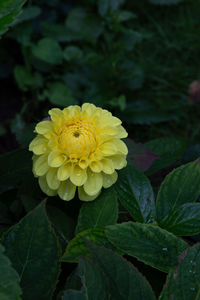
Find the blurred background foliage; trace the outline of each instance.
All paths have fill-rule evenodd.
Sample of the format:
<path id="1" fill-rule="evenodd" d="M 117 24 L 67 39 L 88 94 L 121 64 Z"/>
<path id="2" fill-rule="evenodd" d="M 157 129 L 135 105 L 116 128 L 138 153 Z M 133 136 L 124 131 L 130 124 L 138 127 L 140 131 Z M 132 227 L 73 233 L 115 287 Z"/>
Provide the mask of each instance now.
<path id="1" fill-rule="evenodd" d="M 129 136 L 140 142 L 146 142 L 152 139 L 167 136 L 182 137 L 192 144 L 199 140 L 199 119 L 200 115 L 198 103 L 192 103 L 188 101 L 188 88 L 191 82 L 200 78 L 200 64 L 199 60 L 200 46 L 200 38 L 198 33 L 200 29 L 200 6 L 197 0 L 184 1 L 174 0 L 142 0 L 138 1 L 124 0 L 84 0 L 80 1 L 42 0 L 33 0 L 26 3 L 21 14 L 2 37 L 0 41 L 0 79 L 1 89 L 0 116 L 1 120 L 0 133 L 1 146 L 0 151 L 4 152 L 20 146 L 27 146 L 33 135 L 34 124 L 47 116 L 48 110 L 52 107 L 65 107 L 72 104 L 80 104 L 84 102 L 91 102 L 110 110 L 122 119 L 129 132 Z"/>

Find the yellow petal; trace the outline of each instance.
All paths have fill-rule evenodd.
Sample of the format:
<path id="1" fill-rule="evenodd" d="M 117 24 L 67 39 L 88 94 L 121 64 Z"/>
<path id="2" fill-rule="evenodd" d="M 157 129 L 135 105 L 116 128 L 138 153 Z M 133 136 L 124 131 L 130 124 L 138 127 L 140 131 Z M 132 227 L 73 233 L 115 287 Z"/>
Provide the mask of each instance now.
<path id="1" fill-rule="evenodd" d="M 46 195 L 51 196 L 55 196 L 57 193 L 57 191 L 50 189 L 48 185 L 46 180 L 46 176 L 42 176 L 40 177 L 39 178 L 39 184 L 41 189 Z"/>
<path id="2" fill-rule="evenodd" d="M 102 160 L 101 159 L 102 167 L 102 171 L 107 174 L 112 174 L 114 172 L 114 168 L 113 163 L 111 159 L 106 159 L 106 158 Z"/>
<path id="3" fill-rule="evenodd" d="M 72 184 L 70 180 L 67 180 L 63 182 L 60 185 L 60 186 L 58 190 L 58 194 L 62 200 L 68 201 L 74 198 L 76 190 L 76 186 Z"/>
<path id="4" fill-rule="evenodd" d="M 69 112 L 70 116 L 74 118 L 79 116 L 80 114 L 80 112 L 81 108 L 77 105 L 70 105 L 72 106 L 68 106 L 67 109 Z"/>
<path id="5" fill-rule="evenodd" d="M 87 168 L 89 163 L 88 158 L 86 157 L 82 157 L 79 161 L 79 166 L 83 169 Z"/>
<path id="6" fill-rule="evenodd" d="M 51 120 L 56 123 L 60 123 L 61 125 L 63 117 L 63 113 L 60 109 L 56 108 L 52 108 L 54 109 L 49 110 L 49 112 L 48 112 L 51 117 Z"/>
<path id="7" fill-rule="evenodd" d="M 47 183 L 50 188 L 54 190 L 57 190 L 60 184 L 60 182 L 57 178 L 57 169 L 55 168 L 50 168 L 46 175 L 46 177 Z"/>
<path id="8" fill-rule="evenodd" d="M 38 137 L 35 137 L 32 141 L 29 146 L 29 151 L 33 151 L 34 154 L 39 155 L 44 154 L 46 152 L 47 148 L 47 139 L 41 136 L 36 136 Z"/>
<path id="9" fill-rule="evenodd" d="M 118 134 L 118 130 L 117 127 L 113 127 L 109 126 L 110 127 L 106 127 L 101 130 L 101 135 L 103 135 L 114 136 Z"/>
<path id="10" fill-rule="evenodd" d="M 112 125 L 113 127 L 118 126 L 122 123 L 121 120 L 116 117 L 113 117 L 112 115 L 110 116 L 106 116 L 108 117 L 101 116 L 103 117 L 99 120 L 99 124 L 100 128 L 105 128 L 106 126 L 110 126 Z"/>
<path id="11" fill-rule="evenodd" d="M 84 185 L 84 190 L 88 195 L 93 196 L 97 194 L 101 189 L 103 184 L 103 180 L 102 175 L 101 173 L 94 173 L 88 170 L 87 176 L 88 174 L 87 180 Z"/>
<path id="12" fill-rule="evenodd" d="M 114 168 L 118 170 L 122 169 L 123 168 L 127 165 L 126 156 L 124 155 L 113 155 L 115 156 L 111 156 L 110 159 L 112 160 Z"/>
<path id="13" fill-rule="evenodd" d="M 34 159 L 33 167 L 35 175 L 37 176 L 41 176 L 45 175 L 49 168 L 47 159 L 47 155 L 45 154 L 44 154 L 40 156 L 39 157 Z"/>
<path id="14" fill-rule="evenodd" d="M 63 164 L 58 170 L 57 174 L 58 180 L 63 181 L 69 178 L 71 173 L 71 169 L 72 167 L 71 163 L 65 163 L 67 164 Z"/>
<path id="15" fill-rule="evenodd" d="M 71 172 L 70 179 L 73 184 L 77 186 L 81 186 L 82 185 L 86 182 L 87 178 L 87 174 L 86 170 L 81 168 L 77 165 L 76 164 L 73 168 L 73 170 Z"/>
<path id="16" fill-rule="evenodd" d="M 51 132 L 53 128 L 52 123 L 51 121 L 42 121 L 37 124 L 35 129 L 37 133 L 44 135 L 45 134 L 50 132 L 50 130 Z"/>
<path id="17" fill-rule="evenodd" d="M 123 153 L 121 154 L 127 155 L 128 151 L 126 144 L 121 140 L 119 139 L 113 139 L 112 141 L 115 145 L 118 151 L 118 153 Z"/>
<path id="18" fill-rule="evenodd" d="M 86 113 L 87 116 L 91 116 L 95 113 L 94 112 L 96 109 L 95 105 L 94 105 L 90 103 L 84 103 L 82 106 L 82 113 L 83 117 Z"/>
<path id="19" fill-rule="evenodd" d="M 85 192 L 83 187 L 78 187 L 78 191 L 79 199 L 83 201 L 91 201 L 97 198 L 101 191 L 101 190 L 96 194 L 94 196 L 90 196 Z"/>
<path id="20" fill-rule="evenodd" d="M 99 148 L 102 153 L 107 156 L 113 155 L 117 153 L 117 146 L 116 148 L 115 143 L 112 143 L 112 141 L 110 142 L 105 142 L 104 144 L 100 145 L 100 147 Z"/>
<path id="21" fill-rule="evenodd" d="M 111 186 L 117 181 L 118 175 L 116 171 L 113 172 L 113 173 L 109 175 L 107 174 L 103 174 L 103 187 L 105 188 L 109 188 Z"/>
<path id="22" fill-rule="evenodd" d="M 91 161 L 89 165 L 91 170 L 96 173 L 98 173 L 102 171 L 102 165 L 100 161 Z"/>
<path id="23" fill-rule="evenodd" d="M 48 159 L 48 163 L 50 167 L 58 167 L 62 165 L 66 159 L 66 156 L 58 151 L 53 151 L 49 154 Z"/>
<path id="24" fill-rule="evenodd" d="M 117 128 L 118 132 L 116 137 L 119 138 L 126 138 L 128 135 L 127 131 L 125 130 L 123 126 L 118 126 Z"/>

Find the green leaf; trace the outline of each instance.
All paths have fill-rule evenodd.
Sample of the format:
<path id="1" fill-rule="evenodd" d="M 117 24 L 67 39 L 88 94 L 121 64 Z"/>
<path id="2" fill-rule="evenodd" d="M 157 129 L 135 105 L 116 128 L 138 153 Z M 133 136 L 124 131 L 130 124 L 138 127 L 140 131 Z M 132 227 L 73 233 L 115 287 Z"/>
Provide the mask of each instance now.
<path id="1" fill-rule="evenodd" d="M 109 5 L 109 0 L 98 0 L 98 10 L 99 14 L 103 17 L 108 13 Z"/>
<path id="2" fill-rule="evenodd" d="M 61 82 L 55 82 L 50 86 L 49 93 L 49 101 L 53 104 L 60 105 L 58 106 L 66 107 L 70 105 L 74 105 L 77 104 L 77 101 L 73 96 L 70 89 L 63 83 Z"/>
<path id="3" fill-rule="evenodd" d="M 114 249 L 113 245 L 108 241 L 106 237 L 103 229 L 97 228 L 91 228 L 93 229 L 89 229 L 77 234 L 69 243 L 64 254 L 62 258 L 62 261 L 67 262 L 78 262 L 78 261 L 81 256 L 90 256 L 86 245 L 85 244 L 84 239 L 88 240 L 95 243 L 95 244 L 104 246 L 109 248 Z"/>
<path id="4" fill-rule="evenodd" d="M 187 249 L 179 258 L 179 266 L 174 270 L 173 268 L 168 274 L 166 283 L 163 289 L 159 299 L 162 300 L 174 299 L 179 300 L 185 300 L 189 299 L 192 300 L 199 300 L 200 292 L 200 244 L 199 244 Z"/>
<path id="5" fill-rule="evenodd" d="M 22 45 L 27 47 L 32 46 L 32 37 L 33 29 L 33 24 L 30 22 L 31 23 L 27 23 L 25 27 L 23 23 L 16 26 L 17 27 L 12 28 L 12 30 L 8 33 L 7 34 L 8 37 L 13 39 L 15 40 Z M 24 48 L 22 49 L 27 49 L 23 51 L 24 58 L 26 61 L 27 56 L 26 51 L 28 54 L 28 48 Z"/>
<path id="6" fill-rule="evenodd" d="M 119 300 L 128 300 L 126 299 L 135 300 L 155 300 L 155 296 L 149 284 L 145 278 L 141 275 L 135 267 L 124 259 L 119 255 L 110 250 L 103 247 L 98 247 L 89 243 L 87 243 L 90 252 L 92 256 L 92 260 L 101 268 L 105 275 L 107 279 L 109 291 L 112 299 Z"/>
<path id="7" fill-rule="evenodd" d="M 14 73 L 15 79 L 16 80 L 19 87 L 22 91 L 27 91 L 32 87 L 41 87 L 43 83 L 43 79 L 40 73 L 34 72 L 36 73 L 32 74 L 27 70 L 25 66 L 20 65 L 16 65 L 14 69 Z"/>
<path id="8" fill-rule="evenodd" d="M 62 61 L 63 55 L 62 50 L 58 42 L 52 39 L 48 38 L 44 38 L 40 40 L 39 40 L 38 44 L 32 48 L 32 51 L 33 55 L 43 61 L 53 65 L 58 65 L 62 63 Z"/>
<path id="9" fill-rule="evenodd" d="M 14 22 L 14 25 L 27 21 L 31 20 L 35 18 L 41 14 L 41 8 L 37 6 L 28 6 L 24 8 L 21 14 L 18 19 Z"/>
<path id="10" fill-rule="evenodd" d="M 127 107 L 127 110 L 123 112 L 125 112 L 124 118 L 127 122 L 135 124 L 147 125 L 160 123 L 179 119 L 179 114 L 177 113 L 171 112 L 167 112 L 158 108 L 157 106 L 153 105 L 149 106 L 151 107 L 143 108 L 135 109 L 129 110 L 129 107 Z M 124 76 L 122 77 L 124 82 L 129 89 L 137 89 L 142 87 L 143 83 L 143 74 L 140 69 L 136 74 L 131 76 L 133 78 L 129 78 L 130 75 Z"/>
<path id="11" fill-rule="evenodd" d="M 82 51 L 79 47 L 73 46 L 67 46 L 64 50 L 63 55 L 65 60 L 69 62 L 70 61 L 76 60 L 80 59 L 83 55 Z"/>
<path id="12" fill-rule="evenodd" d="M 158 192 L 156 204 L 157 217 L 158 223 L 162 226 L 167 215 L 171 214 L 175 208 L 183 204 L 188 203 L 195 202 L 200 194 L 200 169 L 199 160 L 196 160 L 173 170 L 170 174 L 167 175 L 162 183 L 160 188 Z"/>
<path id="13" fill-rule="evenodd" d="M 103 17 L 110 11 L 108 10 L 114 11 L 118 10 L 121 5 L 125 3 L 125 0 L 98 0 L 98 10 L 99 14 Z"/>
<path id="14" fill-rule="evenodd" d="M 60 249 L 55 235 L 48 220 L 45 209 L 45 204 L 43 201 L 41 204 L 28 214 L 17 224 L 12 227 L 5 235 L 3 239 L 3 243 L 5 247 L 7 256 L 9 257 L 14 267 L 20 275 L 20 283 L 23 290 L 23 300 L 33 300 L 38 299 L 45 300 L 45 299 L 49 300 L 54 290 L 60 269 L 59 265 Z M 44 273 L 45 269 L 49 271 Z M 33 287 L 33 282 L 34 284 L 34 290 Z"/>
<path id="15" fill-rule="evenodd" d="M 86 287 L 83 286 L 81 290 L 80 291 L 78 290 L 73 290 L 73 289 L 65 291 L 63 296 L 62 299 L 63 300 L 87 300 Z"/>
<path id="16" fill-rule="evenodd" d="M 25 123 L 25 122 L 20 114 L 16 114 L 10 125 L 11 132 L 16 135 L 16 139 L 20 145 L 24 147 L 28 147 L 28 145 L 34 137 L 35 136 L 34 131 L 34 124 L 29 124 Z"/>
<path id="17" fill-rule="evenodd" d="M 119 178 L 115 186 L 119 199 L 122 204 L 136 221 L 148 223 L 153 221 L 155 218 L 155 211 L 154 196 L 152 188 L 150 183 L 147 177 L 132 164 L 128 164 L 128 166 L 119 172 Z"/>
<path id="18" fill-rule="evenodd" d="M 117 15 L 119 22 L 122 22 L 137 18 L 137 15 L 130 11 L 124 10 L 120 10 L 118 14 Z"/>
<path id="19" fill-rule="evenodd" d="M 0 36 L 8 30 L 8 26 L 12 24 L 21 12 L 22 11 L 22 7 L 26 1 L 27 0 L 4 0 L 0 2 Z"/>
<path id="20" fill-rule="evenodd" d="M 84 39 L 89 42 L 94 43 L 95 43 L 98 38 L 101 34 L 103 30 L 103 24 L 101 20 L 96 16 L 89 13 L 83 8 L 79 7 L 72 9 L 68 15 L 66 22 L 67 29 L 70 29 L 74 35 L 80 39 Z"/>
<path id="21" fill-rule="evenodd" d="M 66 246 L 66 244 L 72 239 L 74 232 L 75 227 L 75 223 L 74 219 L 70 217 L 63 211 L 52 205 L 47 205 L 47 213 L 50 220 L 54 226 L 56 230 L 61 238 L 65 243 L 65 248 Z"/>
<path id="22" fill-rule="evenodd" d="M 63 300 L 72 300 L 72 299 L 76 300 L 80 299 L 87 300 L 108 300 L 106 283 L 105 278 L 102 272 L 98 266 L 97 266 L 91 261 L 86 258 L 81 258 L 79 262 L 78 271 L 82 280 L 83 286 L 83 288 L 79 291 L 73 290 L 71 289 L 64 292 Z"/>
<path id="23" fill-rule="evenodd" d="M 153 164 L 147 172 L 148 175 L 152 174 L 163 168 L 167 167 L 171 165 L 183 156 L 186 149 L 186 142 L 183 140 L 175 138 L 158 138 L 160 139 L 155 139 L 150 141 L 144 144 L 151 150 L 151 151 L 160 157 L 160 160 L 155 160 Z"/>
<path id="24" fill-rule="evenodd" d="M 74 34 L 67 28 L 66 28 L 65 24 L 48 23 L 44 23 L 43 26 L 43 35 L 52 39 L 56 40 L 60 42 L 70 42 L 75 40 L 75 41 L 77 40 L 76 35 L 72 35 Z"/>
<path id="25" fill-rule="evenodd" d="M 24 149 L 18 149 L 20 150 L 15 150 L 7 153 L 0 156 L 0 188 L 6 188 L 12 186 L 16 186 L 20 183 L 24 181 L 24 177 L 25 178 L 31 174 L 32 174 L 32 160 L 31 158 L 32 156 L 30 152 Z"/>
<path id="26" fill-rule="evenodd" d="M 78 221 L 76 229 L 76 233 L 78 233 L 89 228 L 104 227 L 107 225 L 111 225 L 116 223 L 117 222 L 118 214 L 118 205 L 115 193 L 114 193 L 112 188 L 105 190 L 97 199 L 91 202 L 84 203 L 81 208 L 79 214 Z"/>
<path id="27" fill-rule="evenodd" d="M 21 289 L 19 285 L 19 276 L 16 271 L 12 268 L 10 260 L 5 256 L 4 252 L 4 248 L 1 244 L 0 247 L 0 299 L 4 300 L 17 300 L 21 299 L 20 296 L 22 294 Z"/>
<path id="28" fill-rule="evenodd" d="M 115 97 L 110 100 L 108 104 L 112 107 L 116 107 L 120 109 L 122 112 L 125 109 L 126 105 L 126 99 L 125 95 L 120 95 L 119 97 Z"/>
<path id="29" fill-rule="evenodd" d="M 181 239 L 155 225 L 135 223 L 131 222 L 127 222 L 120 224 L 107 226 L 105 232 L 107 237 L 114 245 L 125 253 L 131 256 L 135 257 L 139 260 L 151 266 L 164 272 L 168 272 L 169 269 L 177 265 L 177 258 L 181 253 L 188 245 Z"/>
<path id="30" fill-rule="evenodd" d="M 170 212 L 168 216 L 162 222 L 162 227 L 169 231 L 178 236 L 191 236 L 200 233 L 200 203 L 187 203 L 176 207 L 172 210 Z"/>
<path id="31" fill-rule="evenodd" d="M 183 1 L 181 0 L 149 0 L 149 2 L 153 4 L 166 5 L 173 5 L 178 4 Z"/>

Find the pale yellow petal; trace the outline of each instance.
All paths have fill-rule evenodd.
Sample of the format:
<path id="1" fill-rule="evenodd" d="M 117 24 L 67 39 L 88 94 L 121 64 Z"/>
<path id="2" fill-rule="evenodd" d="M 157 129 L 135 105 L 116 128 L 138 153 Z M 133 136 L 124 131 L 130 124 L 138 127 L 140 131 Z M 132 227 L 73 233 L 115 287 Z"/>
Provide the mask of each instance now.
<path id="1" fill-rule="evenodd" d="M 108 126 L 113 126 L 113 127 L 121 125 L 122 121 L 121 123 L 121 120 L 116 117 L 114 117 L 112 115 L 110 116 L 105 117 L 103 115 L 102 117 L 99 121 L 99 126 L 100 128 L 104 128 Z"/>
<path id="2" fill-rule="evenodd" d="M 109 159 L 105 158 L 102 160 L 101 159 L 102 167 L 102 171 L 107 174 L 112 174 L 114 172 L 114 168 L 112 160 L 108 158 Z"/>
<path id="3" fill-rule="evenodd" d="M 87 180 L 84 185 L 84 190 L 88 195 L 93 196 L 97 194 L 101 189 L 103 184 L 103 180 L 102 175 L 101 173 L 95 173 L 88 170 L 87 176 L 88 174 Z"/>
<path id="4" fill-rule="evenodd" d="M 127 155 L 128 151 L 128 149 L 126 145 L 122 140 L 118 139 L 113 139 L 112 142 L 116 147 L 116 148 L 118 151 L 118 153 L 123 153 L 121 154 Z"/>
<path id="5" fill-rule="evenodd" d="M 109 175 L 107 174 L 103 174 L 103 187 L 105 188 L 109 188 L 111 186 L 117 181 L 118 175 L 116 171 L 113 172 L 113 173 Z"/>
<path id="6" fill-rule="evenodd" d="M 60 185 L 59 189 L 58 190 L 58 194 L 62 200 L 68 201 L 74 198 L 76 190 L 76 186 L 73 184 L 72 184 L 70 180 L 65 180 L 67 181 L 63 181 Z"/>
<path id="7" fill-rule="evenodd" d="M 92 116 L 94 113 L 96 109 L 96 106 L 90 103 L 84 103 L 82 106 L 82 113 L 83 111 L 82 115 L 84 116 L 86 114 L 88 116 Z"/>
<path id="8" fill-rule="evenodd" d="M 46 175 L 46 177 L 47 183 L 50 188 L 54 190 L 57 190 L 60 184 L 60 182 L 57 177 L 57 168 L 50 168 Z"/>
<path id="9" fill-rule="evenodd" d="M 57 191 L 50 189 L 48 185 L 46 180 L 46 176 L 42 176 L 40 177 L 39 178 L 39 184 L 41 189 L 46 195 L 51 196 L 55 196 L 57 193 Z"/>
<path id="10" fill-rule="evenodd" d="M 52 122 L 50 121 L 43 121 L 39 122 L 36 126 L 35 129 L 38 134 L 42 134 L 43 135 L 48 133 L 53 130 Z"/>
<path id="11" fill-rule="evenodd" d="M 72 106 L 68 106 L 67 109 L 69 111 L 69 115 L 74 118 L 77 118 L 80 114 L 81 109 L 80 106 L 76 105 L 70 105 Z"/>
<path id="12" fill-rule="evenodd" d="M 119 138 L 126 138 L 128 135 L 127 131 L 125 130 L 123 126 L 119 125 L 121 126 L 116 127 L 118 131 L 116 137 Z"/>
<path id="13" fill-rule="evenodd" d="M 62 165 L 65 161 L 66 160 L 66 156 L 60 152 L 55 150 L 55 151 L 50 152 L 49 156 L 48 157 L 48 163 L 50 167 L 58 167 Z"/>
<path id="14" fill-rule="evenodd" d="M 61 124 L 63 119 L 63 115 L 64 116 L 62 111 L 61 110 L 57 108 L 52 108 L 54 109 L 49 110 L 49 112 L 48 112 L 51 117 L 51 120 L 54 122 L 58 124 L 58 123 Z"/>
<path id="15" fill-rule="evenodd" d="M 102 171 L 102 165 L 100 161 L 91 161 L 89 165 L 91 170 L 96 173 L 98 173 Z"/>
<path id="16" fill-rule="evenodd" d="M 36 136 L 32 141 L 29 146 L 29 151 L 32 151 L 34 154 L 39 155 L 44 154 L 46 152 L 47 148 L 47 144 L 48 140 L 42 136 L 38 135 L 40 136 Z"/>
<path id="17" fill-rule="evenodd" d="M 47 155 L 45 154 L 42 155 L 37 158 L 34 158 L 33 166 L 34 172 L 36 176 L 42 176 L 46 174 L 46 173 L 49 169 L 47 158 Z"/>
<path id="18" fill-rule="evenodd" d="M 58 180 L 63 181 L 69 178 L 71 173 L 72 165 L 71 163 L 67 163 L 63 164 L 63 165 L 59 167 L 57 174 Z"/>
<path id="19" fill-rule="evenodd" d="M 115 144 L 115 143 L 112 142 L 112 139 L 111 142 L 106 142 L 101 145 L 100 145 L 99 149 L 103 154 L 104 155 L 108 156 L 116 154 L 118 150 Z"/>
<path id="20" fill-rule="evenodd" d="M 75 165 L 72 170 L 71 172 L 70 179 L 73 184 L 77 186 L 81 186 L 82 185 L 86 182 L 87 178 L 87 174 L 86 170 L 81 168 L 77 165 Z"/>
<path id="21" fill-rule="evenodd" d="M 127 165 L 126 156 L 124 155 L 113 155 L 115 156 L 111 156 L 110 159 L 112 159 L 113 164 L 114 168 L 115 169 L 119 170 L 123 168 Z"/>
<path id="22" fill-rule="evenodd" d="M 79 165 L 82 169 L 86 169 L 88 167 L 89 161 L 87 157 L 82 157 L 79 161 Z"/>
<path id="23" fill-rule="evenodd" d="M 79 199 L 83 201 L 91 201 L 97 198 L 101 191 L 101 190 L 96 194 L 94 196 L 90 196 L 85 192 L 83 187 L 81 186 L 82 187 L 78 187 L 78 191 Z"/>
<path id="24" fill-rule="evenodd" d="M 104 128 L 100 131 L 101 135 L 109 136 L 113 136 L 113 137 L 118 134 L 119 131 L 117 127 L 116 127 L 108 126 L 110 127 L 106 127 Z"/>

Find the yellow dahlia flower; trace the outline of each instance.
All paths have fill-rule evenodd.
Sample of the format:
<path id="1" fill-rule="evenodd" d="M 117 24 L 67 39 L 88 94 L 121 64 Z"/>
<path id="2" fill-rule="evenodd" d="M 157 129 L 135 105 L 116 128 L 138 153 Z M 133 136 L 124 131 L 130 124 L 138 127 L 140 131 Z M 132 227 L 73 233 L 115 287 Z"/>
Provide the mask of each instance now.
<path id="1" fill-rule="evenodd" d="M 74 197 L 77 187 L 80 200 L 87 201 L 95 199 L 101 191 L 102 187 L 107 188 L 116 182 L 118 176 L 116 171 L 126 166 L 127 146 L 119 139 L 127 137 L 127 133 L 121 125 L 121 120 L 115 117 L 107 110 L 99 108 L 92 104 L 86 103 L 81 106 L 70 106 L 62 110 L 54 108 L 49 111 L 50 118 L 38 123 L 35 128 L 37 135 L 30 144 L 29 150 L 33 152 L 33 172 L 36 177 L 39 177 L 39 184 L 43 192 L 50 196 L 58 194 L 62 200 L 70 200 Z"/>

